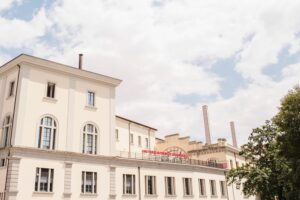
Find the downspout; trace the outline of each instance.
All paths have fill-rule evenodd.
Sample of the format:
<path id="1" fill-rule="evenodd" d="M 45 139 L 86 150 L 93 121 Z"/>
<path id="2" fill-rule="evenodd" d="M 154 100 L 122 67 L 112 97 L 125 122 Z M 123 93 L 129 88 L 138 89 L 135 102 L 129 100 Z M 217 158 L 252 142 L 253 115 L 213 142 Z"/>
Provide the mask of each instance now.
<path id="1" fill-rule="evenodd" d="M 128 151 L 129 149 L 129 153 L 128 157 L 131 158 L 131 137 L 130 139 L 131 132 L 130 134 L 131 130 L 131 127 L 130 126 L 131 122 L 129 122 L 128 125 L 129 134 L 129 138 L 128 145 L 129 143 L 129 147 Z"/>
<path id="2" fill-rule="evenodd" d="M 17 81 L 16 85 L 15 96 L 13 110 L 12 123 L 10 133 L 10 140 L 9 145 L 8 154 L 7 158 L 9 158 L 11 154 L 12 141 L 13 135 L 14 121 L 16 109 L 15 110 L 16 106 L 17 98 L 19 86 L 20 67 L 21 67 L 18 63 L 17 67 L 18 65 L 18 70 Z M 4 200 L 6 200 L 6 190 L 8 179 L 8 173 L 9 159 L 7 159 L 6 176 L 4 190 Z"/>
<path id="3" fill-rule="evenodd" d="M 226 197 L 227 195 L 227 200 L 229 200 L 229 194 L 227 185 L 227 181 L 225 181 L 226 185 L 226 195 L 227 193 Z M 226 171 L 224 171 L 225 180 L 227 180 L 227 178 Z"/>
<path id="4" fill-rule="evenodd" d="M 148 147 L 146 148 L 151 149 L 150 136 L 150 127 L 148 130 Z"/>
<path id="5" fill-rule="evenodd" d="M 141 187 L 140 174 L 140 166 L 138 166 L 138 191 L 139 189 L 138 194 L 138 199 L 141 200 Z"/>

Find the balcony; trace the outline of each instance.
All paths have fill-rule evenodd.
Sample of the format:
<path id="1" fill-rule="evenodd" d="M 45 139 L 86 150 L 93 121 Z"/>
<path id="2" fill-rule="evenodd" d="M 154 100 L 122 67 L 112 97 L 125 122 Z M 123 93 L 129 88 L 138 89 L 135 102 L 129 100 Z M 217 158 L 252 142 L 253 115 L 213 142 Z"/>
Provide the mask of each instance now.
<path id="1" fill-rule="evenodd" d="M 166 155 L 151 153 L 146 153 L 142 152 L 142 153 L 129 152 L 121 151 L 119 155 L 120 157 L 139 160 L 144 160 L 156 162 L 167 163 L 182 164 L 187 165 L 202 166 L 215 168 L 222 169 L 227 169 L 227 165 L 226 162 L 218 163 L 220 162 L 212 161 L 205 161 L 193 159 L 188 158 L 188 156 L 178 156 Z"/>

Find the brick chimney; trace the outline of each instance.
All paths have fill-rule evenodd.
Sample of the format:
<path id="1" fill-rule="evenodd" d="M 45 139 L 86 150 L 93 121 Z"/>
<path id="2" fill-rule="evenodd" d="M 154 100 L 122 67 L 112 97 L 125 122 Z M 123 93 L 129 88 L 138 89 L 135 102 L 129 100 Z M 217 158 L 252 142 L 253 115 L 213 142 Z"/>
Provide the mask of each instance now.
<path id="1" fill-rule="evenodd" d="M 206 144 L 211 144 L 211 138 L 210 129 L 209 122 L 208 111 L 208 107 L 207 105 L 203 105 L 202 108 L 203 114 L 204 124 L 205 132 Z"/>
<path id="2" fill-rule="evenodd" d="M 235 125 L 233 121 L 231 121 L 230 124 L 231 133 L 233 146 L 236 148 L 238 148 L 237 144 L 236 133 L 235 129 Z"/>

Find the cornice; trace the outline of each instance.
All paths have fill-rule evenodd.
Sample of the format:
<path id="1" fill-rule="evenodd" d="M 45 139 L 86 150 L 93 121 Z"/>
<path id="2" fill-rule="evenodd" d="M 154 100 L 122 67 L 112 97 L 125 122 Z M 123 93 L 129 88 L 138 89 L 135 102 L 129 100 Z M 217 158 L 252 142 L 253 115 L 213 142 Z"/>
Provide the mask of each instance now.
<path id="1" fill-rule="evenodd" d="M 58 72 L 63 73 L 74 76 L 99 82 L 107 84 L 113 86 L 117 86 L 122 82 L 120 81 L 122 80 L 111 77 L 80 69 L 66 65 L 48 60 L 28 55 L 24 54 L 21 54 L 3 65 L 0 68 L 0 73 L 3 73 L 11 68 L 12 68 L 19 64 L 21 65 L 24 64 L 28 64 L 31 66 L 40 67 L 40 68 Z"/>
<path id="2" fill-rule="evenodd" d="M 205 172 L 218 173 L 222 174 L 227 169 L 222 169 L 204 166 L 197 165 L 181 164 L 173 163 L 161 162 L 146 160 L 133 159 L 120 157 L 97 155 L 90 155 L 79 153 L 65 151 L 51 150 L 23 147 L 10 147 L 11 152 L 11 156 L 20 157 L 26 157 L 42 159 L 53 160 L 59 160 L 65 162 L 70 162 L 74 163 L 78 162 L 94 164 L 101 164 L 109 166 L 114 166 L 141 167 L 157 169 L 174 170 L 188 171 L 199 172 Z"/>

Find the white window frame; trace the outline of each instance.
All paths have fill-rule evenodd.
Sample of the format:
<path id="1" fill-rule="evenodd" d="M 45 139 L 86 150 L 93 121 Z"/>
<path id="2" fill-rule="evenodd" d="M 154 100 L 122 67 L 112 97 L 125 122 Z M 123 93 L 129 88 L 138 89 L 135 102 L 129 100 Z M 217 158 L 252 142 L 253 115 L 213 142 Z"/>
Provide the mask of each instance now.
<path id="1" fill-rule="evenodd" d="M 116 141 L 119 141 L 119 129 L 115 129 L 115 137 Z"/>
<path id="2" fill-rule="evenodd" d="M 149 138 L 145 138 L 145 148 L 148 149 L 149 149 Z"/>
<path id="3" fill-rule="evenodd" d="M 193 189 L 192 182 L 192 178 L 185 178 L 181 179 L 183 180 L 183 192 L 184 196 L 193 196 Z"/>
<path id="4" fill-rule="evenodd" d="M 46 97 L 49 98 L 55 99 L 56 88 L 56 84 L 53 82 L 47 82 L 46 91 Z M 48 94 L 48 90 L 50 90 L 49 92 L 49 96 Z"/>
<path id="5" fill-rule="evenodd" d="M 6 115 L 8 116 L 5 116 L 3 123 L 2 130 L 1 147 L 8 147 L 10 144 L 11 131 L 11 127 L 12 119 L 10 115 Z"/>
<path id="6" fill-rule="evenodd" d="M 95 101 L 96 97 L 95 99 L 96 93 L 93 91 L 89 90 L 88 92 L 87 90 L 87 106 L 90 107 L 95 107 L 95 103 L 97 103 Z M 91 97 L 93 98 L 90 98 Z"/>
<path id="7" fill-rule="evenodd" d="M 130 133 L 130 144 L 133 145 L 134 143 L 134 137 L 133 133 Z"/>
<path id="8" fill-rule="evenodd" d="M 34 191 L 37 192 L 49 192 L 49 193 L 53 192 L 54 184 L 54 169 L 50 168 L 36 168 L 35 184 Z M 41 179 L 42 170 L 48 170 L 47 185 L 47 190 L 41 190 L 40 185 L 41 187 L 42 177 Z"/>
<path id="9" fill-rule="evenodd" d="M 200 179 L 202 178 L 198 179 L 199 185 L 199 195 L 202 196 L 206 196 L 206 186 L 205 179 Z"/>
<path id="10" fill-rule="evenodd" d="M 98 140 L 99 140 L 98 134 L 98 130 L 95 124 L 91 123 L 86 123 L 83 128 L 82 141 L 82 153 L 91 154 L 97 154 L 98 148 L 98 144 L 99 144 Z M 91 137 L 92 139 L 92 151 L 90 152 L 87 151 L 88 147 L 88 138 Z M 92 130 L 91 133 L 88 129 L 88 126 L 92 126 Z"/>
<path id="11" fill-rule="evenodd" d="M 1 158 L 0 161 L 0 168 L 3 167 L 7 166 L 6 165 L 6 159 L 5 158 Z"/>
<path id="12" fill-rule="evenodd" d="M 123 195 L 135 195 L 136 193 L 136 191 L 135 186 L 136 188 L 135 181 L 135 175 L 133 174 L 123 174 Z M 127 181 L 127 180 L 130 176 L 131 178 L 129 185 Z M 131 189 L 127 190 L 128 186 Z"/>
<path id="13" fill-rule="evenodd" d="M 142 145 L 142 137 L 140 136 L 138 136 L 138 146 L 141 147 Z"/>
<path id="14" fill-rule="evenodd" d="M 10 97 L 14 96 L 15 90 L 15 81 L 11 81 L 9 84 L 8 98 L 9 97 Z"/>
<path id="15" fill-rule="evenodd" d="M 81 192 L 83 194 L 97 194 L 97 178 L 98 180 L 97 172 L 82 171 L 82 175 Z M 91 191 L 88 191 L 87 188 L 87 180 L 86 176 L 87 178 L 87 173 L 91 174 L 92 179 L 90 180 L 91 182 Z"/>
<path id="16" fill-rule="evenodd" d="M 145 194 L 148 196 L 156 195 L 157 194 L 156 191 L 156 176 L 146 175 L 145 178 Z M 152 188 L 152 192 L 153 193 L 149 192 L 149 182 L 152 182 L 150 183 Z"/>
<path id="17" fill-rule="evenodd" d="M 211 195 L 212 197 L 216 197 L 217 195 L 216 181 L 214 180 L 209 180 L 210 184 L 210 189 Z"/>
<path id="18" fill-rule="evenodd" d="M 221 196 L 223 197 L 227 197 L 227 193 L 226 182 L 224 181 L 220 181 L 220 188 Z"/>
<path id="19" fill-rule="evenodd" d="M 40 119 L 39 123 L 38 134 L 38 148 L 46 149 L 50 149 L 54 150 L 56 147 L 57 129 L 57 122 L 53 117 L 49 116 L 44 116 Z M 49 130 L 50 128 L 50 137 L 49 148 L 45 148 L 43 144 L 43 143 L 45 136 L 45 130 Z M 45 124 L 45 121 L 47 118 L 51 120 L 51 125 L 49 125 Z"/>
<path id="20" fill-rule="evenodd" d="M 176 188 L 175 183 L 176 185 L 175 181 L 175 177 L 166 176 L 165 179 L 165 195 L 168 196 L 176 196 Z M 169 193 L 169 189 L 168 191 L 169 186 L 168 184 L 170 183 L 171 185 L 170 184 L 171 189 L 171 193 Z M 171 182 L 169 182 L 168 182 L 169 178 Z"/>

